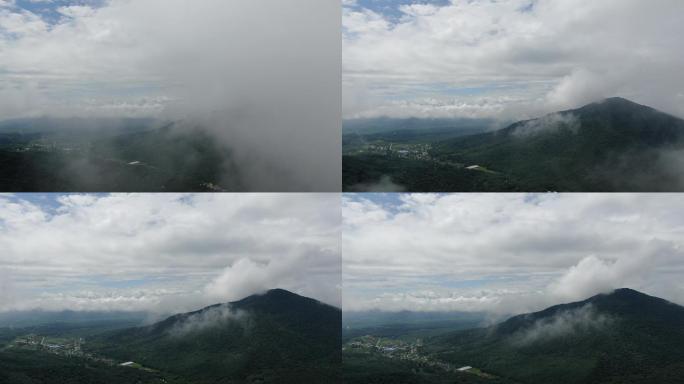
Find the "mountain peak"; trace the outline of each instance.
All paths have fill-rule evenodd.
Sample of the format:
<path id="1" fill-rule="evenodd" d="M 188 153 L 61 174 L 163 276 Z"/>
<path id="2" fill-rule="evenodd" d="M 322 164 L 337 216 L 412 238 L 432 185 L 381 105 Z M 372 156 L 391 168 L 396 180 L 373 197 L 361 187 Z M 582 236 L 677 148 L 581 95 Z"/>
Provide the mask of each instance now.
<path id="1" fill-rule="evenodd" d="M 584 301 L 589 302 L 600 300 L 630 300 L 653 301 L 665 301 L 665 300 L 655 297 L 646 294 L 636 290 L 629 288 L 618 288 L 608 293 L 600 294 L 594 296 Z"/>
<path id="2" fill-rule="evenodd" d="M 646 110 L 655 112 L 657 111 L 648 106 L 640 104 L 622 97 L 612 97 L 588 104 L 574 111 L 603 111 L 608 110 L 623 113 L 627 111 L 644 111 Z"/>
<path id="3" fill-rule="evenodd" d="M 645 297 L 649 295 L 647 295 L 643 293 L 633 289 L 629 288 L 619 288 L 614 290 L 614 291 L 610 293 L 611 295 L 624 296 L 643 296 Z"/>
<path id="4" fill-rule="evenodd" d="M 284 289 L 277 288 L 275 289 L 271 289 L 264 292 L 256 293 L 246 297 L 238 301 L 229 303 L 232 305 L 240 305 L 270 302 L 282 302 L 305 301 L 314 301 L 316 300 L 305 297 Z"/>
<path id="5" fill-rule="evenodd" d="M 582 302 L 583 303 L 590 303 L 610 310 L 622 312 L 648 311 L 649 310 L 655 313 L 661 311 L 671 312 L 676 306 L 676 311 L 680 313 L 680 316 L 684 316 L 684 308 L 681 307 L 664 299 L 646 294 L 630 288 L 619 288 L 609 293 L 596 295 Z"/>
<path id="6" fill-rule="evenodd" d="M 276 289 L 271 289 L 267 291 L 264 295 L 269 296 L 276 296 L 274 297 L 281 296 L 300 296 L 288 290 L 287 290 L 279 288 L 274 288 Z"/>
<path id="7" fill-rule="evenodd" d="M 287 313 L 300 311 L 305 312 L 317 307 L 328 307 L 334 311 L 339 312 L 339 309 L 312 298 L 302 296 L 284 289 L 272 289 L 265 292 L 251 295 L 240 300 L 228 304 L 235 308 L 260 311 L 264 312 L 281 313 Z"/>
<path id="8" fill-rule="evenodd" d="M 601 102 L 605 103 L 622 104 L 638 104 L 632 101 L 622 97 L 610 97 L 605 99 Z"/>

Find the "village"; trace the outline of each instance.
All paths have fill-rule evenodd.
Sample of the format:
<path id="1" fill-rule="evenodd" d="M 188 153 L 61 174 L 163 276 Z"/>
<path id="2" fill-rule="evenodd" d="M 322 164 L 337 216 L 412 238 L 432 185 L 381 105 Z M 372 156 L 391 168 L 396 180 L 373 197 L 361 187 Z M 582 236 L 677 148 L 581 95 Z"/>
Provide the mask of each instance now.
<path id="1" fill-rule="evenodd" d="M 485 378 L 494 378 L 495 376 L 485 373 L 471 366 L 466 366 L 456 365 L 436 360 L 423 353 L 423 340 L 419 338 L 412 342 L 372 336 L 369 335 L 357 338 L 345 344 L 342 348 L 343 352 L 348 351 L 371 353 L 379 353 L 388 358 L 414 362 L 443 370 L 447 372 L 456 372 L 473 374 Z"/>
<path id="2" fill-rule="evenodd" d="M 9 348 L 18 348 L 28 350 L 44 352 L 65 357 L 74 358 L 80 358 L 102 363 L 112 366 L 118 365 L 118 366 L 135 368 L 149 370 L 134 362 L 130 361 L 119 363 L 112 359 L 95 355 L 89 352 L 84 351 L 82 347 L 85 343 L 85 339 L 80 337 L 78 338 L 57 338 L 42 336 L 34 334 L 29 334 L 15 339 L 9 346 Z"/>
<path id="3" fill-rule="evenodd" d="M 371 154 L 377 154 L 415 160 L 430 160 L 431 158 L 430 152 L 432 148 L 430 144 L 400 144 L 394 143 L 376 142 L 365 146 L 365 148 L 360 150 L 361 153 L 365 152 Z"/>
<path id="4" fill-rule="evenodd" d="M 431 161 L 436 164 L 448 166 L 475 172 L 481 172 L 494 174 L 498 173 L 483 166 L 475 164 L 465 164 L 448 160 L 441 159 L 432 155 L 432 145 L 423 143 L 417 144 L 404 144 L 380 142 L 373 142 L 366 145 L 356 151 L 355 154 L 362 154 L 364 153 L 411 160 Z"/>

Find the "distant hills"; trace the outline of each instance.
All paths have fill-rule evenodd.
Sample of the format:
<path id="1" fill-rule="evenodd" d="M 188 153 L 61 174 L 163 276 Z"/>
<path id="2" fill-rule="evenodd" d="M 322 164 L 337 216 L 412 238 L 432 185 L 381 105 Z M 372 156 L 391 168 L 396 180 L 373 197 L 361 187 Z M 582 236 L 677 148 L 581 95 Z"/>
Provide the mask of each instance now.
<path id="1" fill-rule="evenodd" d="M 583 301 L 554 306 L 539 312 L 516 316 L 489 328 L 461 331 L 434 337 L 427 342 L 426 351 L 436 358 L 456 364 L 473 366 L 502 378 L 521 383 L 540 383 L 544 382 L 567 383 L 679 383 L 684 371 L 684 307 L 629 289 L 619 289 L 609 294 L 601 294 Z"/>
<path id="2" fill-rule="evenodd" d="M 86 312 L 65 310 L 58 311 L 29 310 L 31 311 L 24 311 L 0 313 L 0 328 L 6 327 L 13 328 L 39 327 L 54 324 L 65 324 L 89 326 L 93 324 L 104 323 L 129 324 L 129 326 L 138 325 L 144 322 L 151 315 L 145 312 L 90 311 Z"/>
<path id="3" fill-rule="evenodd" d="M 411 335 L 437 334 L 446 330 L 467 329 L 479 327 L 485 322 L 486 314 L 482 313 L 462 312 L 430 312 L 410 311 L 388 312 L 372 310 L 368 311 L 344 312 L 342 321 L 343 329 L 342 336 L 344 341 L 364 335 L 371 335 L 385 337 L 405 337 Z"/>
<path id="4" fill-rule="evenodd" d="M 343 121 L 343 135 L 348 134 L 380 134 L 384 133 L 403 134 L 407 132 L 423 133 L 428 132 L 445 134 L 449 132 L 451 136 L 459 136 L 480 133 L 491 129 L 499 124 L 496 120 L 488 119 L 456 118 L 400 118 L 378 117 L 376 118 L 370 118 L 348 119 Z"/>
<path id="5" fill-rule="evenodd" d="M 353 191 L 355 185 L 366 185 L 384 176 L 411 191 L 684 191 L 684 175 L 681 171 L 684 158 L 684 120 L 622 98 L 610 98 L 577 109 L 558 112 L 537 119 L 518 122 L 500 130 L 447 139 L 431 140 L 430 160 L 418 161 L 391 153 L 380 154 L 361 151 L 344 157 L 344 188 Z M 392 137 L 385 137 L 380 140 L 391 141 Z M 414 142 L 425 142 L 415 137 Z"/>
<path id="6" fill-rule="evenodd" d="M 84 136 L 95 135 L 99 137 L 150 130 L 155 127 L 167 124 L 168 123 L 150 118 L 89 118 L 81 117 L 61 118 L 49 117 L 45 117 L 13 119 L 0 121 L 0 135 L 5 134 L 34 135 L 34 134 L 59 136 L 64 135 L 72 135 L 76 134 Z"/>

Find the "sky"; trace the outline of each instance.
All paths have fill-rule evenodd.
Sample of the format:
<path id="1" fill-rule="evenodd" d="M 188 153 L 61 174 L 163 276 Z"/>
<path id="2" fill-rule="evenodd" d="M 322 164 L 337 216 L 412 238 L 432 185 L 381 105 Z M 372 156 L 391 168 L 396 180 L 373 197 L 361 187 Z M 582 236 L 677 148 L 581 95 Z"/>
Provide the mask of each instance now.
<path id="1" fill-rule="evenodd" d="M 343 0 L 343 114 L 346 119 L 383 116 L 398 117 L 452 117 L 514 119 L 525 119 L 556 111 L 574 108 L 609 97 L 620 96 L 680 116 L 684 116 L 684 48 L 679 38 L 684 34 L 684 3 L 679 0 L 644 1 L 640 0 L 439 0 L 435 1 Z"/>
<path id="2" fill-rule="evenodd" d="M 343 311 L 381 310 L 446 311 L 484 312 L 496 317 L 540 310 L 553 305 L 581 300 L 620 288 L 631 288 L 684 305 L 684 220 L 681 215 L 684 204 L 681 194 L 346 194 L 343 199 Z"/>
<path id="3" fill-rule="evenodd" d="M 0 120 L 30 117 L 151 117 L 179 122 L 190 127 L 201 126 L 215 134 L 218 142 L 230 147 L 239 165 L 254 177 L 247 181 L 249 191 L 339 191 L 341 149 L 340 126 L 341 92 L 341 7 L 337 1 L 299 0 L 0 0 Z"/>
<path id="4" fill-rule="evenodd" d="M 340 214 L 339 194 L 199 194 L 27 195 L 0 195 L 0 312 L 29 310 L 140 311 L 163 314 L 190 311 L 214 304 L 232 301 L 273 288 L 281 288 L 337 306 L 341 305 L 341 263 L 339 246 Z"/>

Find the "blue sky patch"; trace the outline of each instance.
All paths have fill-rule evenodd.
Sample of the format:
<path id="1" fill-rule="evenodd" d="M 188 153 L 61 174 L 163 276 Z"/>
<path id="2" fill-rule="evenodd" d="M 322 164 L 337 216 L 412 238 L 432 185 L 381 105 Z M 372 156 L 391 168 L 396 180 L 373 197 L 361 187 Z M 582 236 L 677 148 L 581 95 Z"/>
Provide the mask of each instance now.
<path id="1" fill-rule="evenodd" d="M 85 5 L 97 8 L 105 5 L 109 0 L 58 0 L 46 1 L 16 0 L 16 5 L 20 8 L 31 12 L 41 16 L 43 20 L 51 24 L 54 24 L 60 21 L 64 16 L 57 11 L 60 7 Z"/>
<path id="2" fill-rule="evenodd" d="M 451 4 L 451 0 L 425 0 L 421 1 L 411 0 L 357 0 L 357 7 L 368 9 L 383 15 L 392 22 L 398 21 L 404 14 L 399 9 L 401 5 L 420 4 L 431 4 L 439 6 L 443 6 Z"/>

